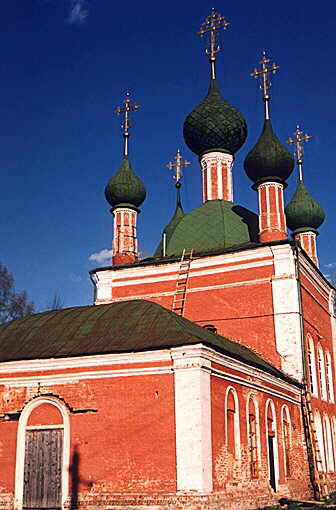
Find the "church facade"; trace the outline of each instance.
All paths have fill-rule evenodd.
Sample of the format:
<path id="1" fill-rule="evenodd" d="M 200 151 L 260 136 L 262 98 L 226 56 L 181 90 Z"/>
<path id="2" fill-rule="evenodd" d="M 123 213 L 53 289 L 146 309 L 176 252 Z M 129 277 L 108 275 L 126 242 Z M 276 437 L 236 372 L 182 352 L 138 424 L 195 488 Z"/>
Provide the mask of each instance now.
<path id="1" fill-rule="evenodd" d="M 104 190 L 114 219 L 112 266 L 94 269 L 90 274 L 94 287 L 94 305 L 37 314 L 0 326 L 0 508 L 4 510 L 73 508 L 254 509 L 277 503 L 282 498 L 321 499 L 336 488 L 335 344 L 336 340 L 335 290 L 318 269 L 317 231 L 324 220 L 324 212 L 304 185 L 302 144 L 310 139 L 298 126 L 294 134 L 295 158 L 276 137 L 270 118 L 269 75 L 279 68 L 264 55 L 253 75 L 261 80 L 264 105 L 264 126 L 259 140 L 246 157 L 244 167 L 258 197 L 257 214 L 233 202 L 232 174 L 235 153 L 243 146 L 247 132 L 244 116 L 222 97 L 216 79 L 217 31 L 228 24 L 214 9 L 201 27 L 200 35 L 209 35 L 210 85 L 206 98 L 188 116 L 184 125 L 184 141 L 200 160 L 203 204 L 187 214 L 183 209 L 180 196 L 183 160 L 179 152 L 171 166 L 175 168 L 177 200 L 175 211 L 152 258 L 138 259 L 137 215 L 146 195 L 145 187 L 131 167 L 129 152 L 129 117 L 137 108 L 128 94 L 118 113 L 123 115 L 124 154 L 120 167 Z M 299 177 L 297 189 L 290 203 L 284 208 L 284 189 L 296 163 Z M 287 227 L 294 233 L 289 239 Z"/>

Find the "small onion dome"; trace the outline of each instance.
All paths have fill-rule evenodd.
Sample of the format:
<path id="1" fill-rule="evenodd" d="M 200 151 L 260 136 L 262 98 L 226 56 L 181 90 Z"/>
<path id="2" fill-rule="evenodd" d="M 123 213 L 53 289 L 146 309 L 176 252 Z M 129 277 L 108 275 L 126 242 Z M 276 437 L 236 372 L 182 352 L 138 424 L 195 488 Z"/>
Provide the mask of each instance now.
<path id="1" fill-rule="evenodd" d="M 177 186 L 177 182 L 176 186 L 178 190 L 176 208 L 174 214 L 169 222 L 164 229 L 163 232 L 166 236 L 166 244 L 167 246 L 177 226 L 184 216 L 183 208 L 181 202 L 179 190 L 180 186 L 181 185 Z M 163 256 L 163 244 L 162 240 L 161 240 L 154 254 L 154 257 L 158 257 Z"/>
<path id="2" fill-rule="evenodd" d="M 264 182 L 269 180 L 284 182 L 292 172 L 294 167 L 294 158 L 291 152 L 286 149 L 281 143 L 274 132 L 270 120 L 265 120 L 262 133 L 253 149 L 249 152 L 245 160 L 244 165 L 245 171 L 249 178 L 255 183 Z"/>
<path id="3" fill-rule="evenodd" d="M 325 217 L 325 212 L 319 203 L 313 199 L 305 186 L 303 181 L 299 181 L 296 191 L 292 199 L 287 206 L 285 210 L 288 227 L 296 234 L 301 232 L 316 231 L 324 221 Z"/>
<path id="4" fill-rule="evenodd" d="M 184 138 L 187 145 L 191 151 L 201 157 L 204 153 L 215 150 L 233 154 L 238 151 L 245 141 L 247 134 L 247 128 L 245 120 L 240 112 L 223 99 L 219 90 L 216 80 L 212 79 L 209 88 L 208 94 L 201 104 L 194 109 L 187 117 L 184 123 Z"/>
<path id="5" fill-rule="evenodd" d="M 109 181 L 105 188 L 105 195 L 106 199 L 112 207 L 114 207 L 122 205 L 136 207 L 140 206 L 144 201 L 146 197 L 146 190 L 141 180 L 134 172 L 129 161 L 128 156 L 124 156 L 121 164 L 117 172 Z"/>

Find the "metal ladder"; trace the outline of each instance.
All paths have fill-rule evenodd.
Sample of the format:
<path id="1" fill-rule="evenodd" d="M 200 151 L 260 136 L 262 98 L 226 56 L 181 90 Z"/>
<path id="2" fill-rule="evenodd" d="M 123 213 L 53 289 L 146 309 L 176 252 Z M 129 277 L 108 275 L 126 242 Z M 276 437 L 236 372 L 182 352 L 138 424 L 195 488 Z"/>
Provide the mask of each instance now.
<path id="1" fill-rule="evenodd" d="M 179 270 L 177 278 L 176 285 L 175 293 L 173 298 L 172 311 L 179 315 L 183 316 L 185 306 L 186 298 L 186 293 L 189 275 L 189 272 L 192 259 L 193 251 L 188 252 L 184 249 L 181 257 Z"/>
<path id="2" fill-rule="evenodd" d="M 328 490 L 325 473 L 323 469 L 323 463 L 319 446 L 312 407 L 311 398 L 311 394 L 308 388 L 307 384 L 305 384 L 302 393 L 302 400 L 303 422 L 306 440 L 310 475 L 310 478 L 312 483 L 315 499 L 320 500 L 328 496 Z"/>

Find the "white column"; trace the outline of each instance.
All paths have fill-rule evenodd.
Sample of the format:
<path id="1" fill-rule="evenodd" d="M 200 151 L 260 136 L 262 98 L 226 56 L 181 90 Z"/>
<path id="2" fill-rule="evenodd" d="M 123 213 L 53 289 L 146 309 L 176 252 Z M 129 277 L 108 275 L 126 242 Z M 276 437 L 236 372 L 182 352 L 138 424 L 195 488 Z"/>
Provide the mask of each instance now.
<path id="1" fill-rule="evenodd" d="M 211 431 L 211 410 L 210 367 L 211 363 L 200 355 L 192 352 L 192 347 L 172 349 L 172 355 L 174 363 L 175 405 L 176 435 L 176 453 L 177 491 L 195 491 L 203 493 L 212 491 L 213 486 L 212 477 L 212 454 Z"/>

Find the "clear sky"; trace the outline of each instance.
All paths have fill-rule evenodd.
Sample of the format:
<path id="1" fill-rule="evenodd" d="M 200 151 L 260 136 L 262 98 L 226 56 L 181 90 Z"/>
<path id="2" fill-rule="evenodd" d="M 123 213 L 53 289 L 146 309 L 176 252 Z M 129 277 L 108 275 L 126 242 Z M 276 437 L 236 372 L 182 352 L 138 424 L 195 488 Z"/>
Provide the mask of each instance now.
<path id="1" fill-rule="evenodd" d="M 115 106 L 121 103 L 125 89 L 129 89 L 141 108 L 133 117 L 130 157 L 134 169 L 145 183 L 148 195 L 139 218 L 139 244 L 143 255 L 151 255 L 174 208 L 174 184 L 166 164 L 180 148 L 184 157 L 192 162 L 185 172 L 182 195 L 184 208 L 188 211 L 201 203 L 200 169 L 197 158 L 186 147 L 181 137 L 184 118 L 206 95 L 209 79 L 209 68 L 203 41 L 195 33 L 213 5 L 232 25 L 223 33 L 218 65 L 218 79 L 223 95 L 245 115 L 249 130 L 248 139 L 237 155 L 234 167 L 234 201 L 257 212 L 257 197 L 243 171 L 243 160 L 261 132 L 263 105 L 256 81 L 249 76 L 265 48 L 281 69 L 273 79 L 271 110 L 273 126 L 279 138 L 284 141 L 293 133 L 297 122 L 314 138 L 306 147 L 304 173 L 306 185 L 328 214 L 318 239 L 321 270 L 328 275 L 336 269 L 335 202 L 335 92 L 336 6 L 332 1 L 276 2 L 262 0 L 218 3 L 172 0 L 168 3 L 150 1 L 122 3 L 111 0 L 10 0 L 2 2 L 0 26 L 0 165 L 2 190 L 0 223 L 2 238 L 0 259 L 14 275 L 18 291 L 25 288 L 39 311 L 45 309 L 55 294 L 59 294 L 65 306 L 91 304 L 93 292 L 87 271 L 102 264 L 89 260 L 90 255 L 112 247 L 112 219 L 103 191 L 108 180 L 118 168 L 122 153 L 121 121 L 112 114 Z M 297 176 L 293 174 L 285 193 L 287 202 L 295 189 Z"/>

